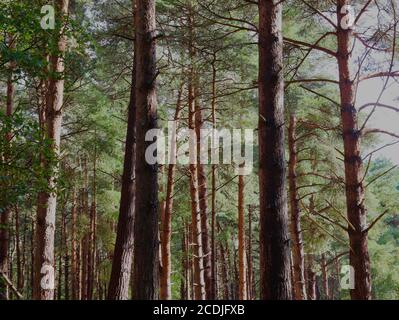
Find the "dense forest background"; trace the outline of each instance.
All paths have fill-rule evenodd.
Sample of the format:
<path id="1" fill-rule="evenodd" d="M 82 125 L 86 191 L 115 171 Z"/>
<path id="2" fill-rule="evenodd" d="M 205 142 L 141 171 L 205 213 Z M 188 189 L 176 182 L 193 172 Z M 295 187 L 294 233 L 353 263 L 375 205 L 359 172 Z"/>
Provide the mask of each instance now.
<path id="1" fill-rule="evenodd" d="M 399 299 L 399 133 L 397 124 L 399 107 L 398 2 L 394 0 L 284 0 L 86 0 L 0 0 L 0 299 L 85 299 L 294 299 L 298 300 Z M 144 160 L 146 131 L 155 128 L 166 129 L 170 120 L 176 120 L 178 130 L 207 128 L 254 129 L 254 168 L 249 175 L 236 174 L 239 164 L 149 164 Z"/>

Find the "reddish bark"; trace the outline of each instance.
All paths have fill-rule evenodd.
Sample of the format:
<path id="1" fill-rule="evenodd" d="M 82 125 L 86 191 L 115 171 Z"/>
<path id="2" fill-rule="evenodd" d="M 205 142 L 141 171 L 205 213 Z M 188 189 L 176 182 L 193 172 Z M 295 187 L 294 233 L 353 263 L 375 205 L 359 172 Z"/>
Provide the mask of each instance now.
<path id="1" fill-rule="evenodd" d="M 172 221 L 173 198 L 174 188 L 174 182 L 176 162 L 171 160 L 176 158 L 177 154 L 177 137 L 173 136 L 171 140 L 171 152 L 170 161 L 174 163 L 168 164 L 168 170 L 167 185 L 165 205 L 162 221 L 161 244 L 161 249 L 162 265 L 160 281 L 160 299 L 166 300 L 171 299 L 171 282 L 170 278 L 171 274 L 171 254 L 170 245 L 171 241 Z M 178 121 L 180 117 L 182 98 L 182 90 L 180 90 L 178 94 L 178 99 L 174 118 L 176 129 L 178 129 Z"/>
<path id="2" fill-rule="evenodd" d="M 341 12 L 342 6 L 351 5 L 352 1 L 348 0 L 339 0 L 337 7 L 338 26 L 337 35 L 338 47 L 337 56 L 339 71 L 339 82 L 341 106 L 341 117 L 344 148 L 345 180 L 346 195 L 347 217 L 352 227 L 348 227 L 349 243 L 351 249 L 349 257 L 350 265 L 354 268 L 355 288 L 350 290 L 351 298 L 358 300 L 367 300 L 371 299 L 371 289 L 370 260 L 368 250 L 367 215 L 367 211 L 365 207 L 365 194 L 363 182 L 363 169 L 362 158 L 360 150 L 360 134 L 358 126 L 358 118 L 357 111 L 354 104 L 356 87 L 350 65 L 350 61 L 353 48 L 353 43 L 354 39 L 353 30 L 342 28 L 341 22 L 345 15 Z"/>

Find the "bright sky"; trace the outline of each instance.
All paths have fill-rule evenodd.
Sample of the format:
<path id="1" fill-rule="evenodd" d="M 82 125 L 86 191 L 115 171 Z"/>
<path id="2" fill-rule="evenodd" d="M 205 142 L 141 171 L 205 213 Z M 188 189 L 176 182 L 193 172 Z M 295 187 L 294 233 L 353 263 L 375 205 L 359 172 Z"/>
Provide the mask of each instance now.
<path id="1" fill-rule="evenodd" d="M 377 110 L 369 121 L 367 127 L 372 128 L 376 128 L 392 132 L 399 135 L 399 112 L 377 106 Z M 376 102 L 386 81 L 386 77 L 382 78 L 376 78 L 363 81 L 360 84 L 357 93 L 356 108 L 368 103 Z M 372 7 L 369 8 L 361 18 L 354 32 L 361 32 L 373 30 L 378 25 L 378 21 L 388 24 L 392 23 L 392 12 L 379 11 Z M 369 71 L 362 70 L 361 77 L 369 73 L 373 73 L 381 71 L 388 71 L 391 58 L 391 53 L 383 53 L 373 50 L 370 54 L 372 59 L 367 62 Z M 385 104 L 399 108 L 399 80 L 397 77 L 396 80 L 390 79 L 388 85 L 379 102 Z M 399 164 L 399 143 L 385 148 L 373 155 L 374 160 L 378 156 L 382 156 L 391 159 L 395 164 Z M 368 146 L 363 145 L 364 154 L 392 142 L 399 141 L 399 139 L 383 134 L 377 134 L 380 141 L 377 146 L 364 150 Z M 364 48 L 362 44 L 357 41 L 354 51 L 354 58 L 361 56 L 364 52 Z M 392 70 L 393 72 L 399 70 L 399 62 L 396 57 Z M 372 110 L 372 106 L 363 110 L 365 116 Z M 392 10 L 388 1 L 383 1 L 387 9 Z M 362 5 L 355 10 L 358 12 Z M 356 70 L 356 63 L 354 66 Z"/>
<path id="2" fill-rule="evenodd" d="M 399 113 L 389 109 L 377 107 L 377 110 L 368 123 L 368 127 L 381 129 L 399 134 Z M 363 81 L 359 87 L 357 95 L 357 107 L 364 105 L 366 103 L 375 102 L 382 90 L 385 79 L 372 79 Z M 399 108 L 399 83 L 391 80 L 380 101 L 380 103 L 387 104 Z M 394 163 L 399 164 L 399 142 L 398 144 L 385 148 L 375 154 L 374 159 L 378 156 L 383 156 L 392 160 Z M 383 134 L 379 134 L 380 142 L 377 147 L 384 145 L 391 142 L 399 141 L 399 139 Z M 364 109 L 364 113 L 367 115 L 372 109 L 372 107 Z M 372 148 L 373 151 L 376 148 Z"/>

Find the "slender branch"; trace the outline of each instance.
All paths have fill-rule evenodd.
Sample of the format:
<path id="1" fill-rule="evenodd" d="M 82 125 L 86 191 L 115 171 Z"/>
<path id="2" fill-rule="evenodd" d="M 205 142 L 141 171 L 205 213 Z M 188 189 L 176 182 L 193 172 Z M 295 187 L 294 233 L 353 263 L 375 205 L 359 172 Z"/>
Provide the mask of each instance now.
<path id="1" fill-rule="evenodd" d="M 322 12 L 316 8 L 314 7 L 304 0 L 301 0 L 302 4 L 303 3 L 322 17 L 336 29 L 337 29 L 337 25 L 329 18 Z"/>
<path id="2" fill-rule="evenodd" d="M 340 223 L 333 220 L 328 217 L 321 214 L 320 212 L 314 211 L 313 214 L 317 216 L 319 216 L 329 222 L 339 227 L 345 231 L 348 232 L 348 228 L 347 228 L 344 226 L 340 224 Z"/>
<path id="3" fill-rule="evenodd" d="M 375 219 L 363 232 L 366 233 L 368 233 L 375 224 L 387 213 L 388 213 L 389 210 L 388 209 L 386 210 Z"/>
<path id="4" fill-rule="evenodd" d="M 344 256 L 349 254 L 350 252 L 351 251 L 346 251 L 344 252 L 343 252 L 339 254 L 332 259 L 326 263 L 326 267 L 327 266 L 331 264 L 340 258 Z"/>
<path id="5" fill-rule="evenodd" d="M 337 106 L 340 106 L 340 104 L 332 99 L 326 96 L 311 89 L 301 85 L 300 87 L 305 90 L 310 92 L 323 98 L 331 102 Z"/>
<path id="6" fill-rule="evenodd" d="M 392 110 L 396 112 L 399 112 L 399 108 L 390 105 L 379 103 L 368 103 L 366 104 L 365 104 L 358 109 L 359 112 L 368 107 L 374 106 L 386 108 Z"/>
<path id="7" fill-rule="evenodd" d="M 345 245 L 347 245 L 347 242 L 337 237 L 333 234 L 328 231 L 316 221 L 313 219 L 308 215 L 304 215 L 304 217 L 308 218 L 310 221 L 314 223 L 317 227 L 336 240 Z M 353 251 L 352 248 L 351 250 Z"/>
<path id="8" fill-rule="evenodd" d="M 330 83 L 339 84 L 339 82 L 337 80 L 321 78 L 316 78 L 312 79 L 298 79 L 286 81 L 286 84 L 302 83 L 317 82 L 326 82 Z"/>
<path id="9" fill-rule="evenodd" d="M 399 166 L 397 165 L 394 166 L 382 173 L 378 175 L 369 182 L 365 187 L 366 188 L 372 184 L 374 182 L 380 178 L 387 174 Z"/>
<path id="10" fill-rule="evenodd" d="M 380 72 L 372 74 L 370 74 L 360 77 L 358 81 L 360 82 L 366 80 L 374 78 L 385 77 L 399 77 L 399 71 L 394 71 L 390 72 Z"/>
<path id="11" fill-rule="evenodd" d="M 289 43 L 292 44 L 305 47 L 310 48 L 321 51 L 330 55 L 331 56 L 336 57 L 337 55 L 335 52 L 327 48 L 301 41 L 292 39 L 290 38 L 284 37 L 283 39 L 284 41 Z"/>
<path id="12" fill-rule="evenodd" d="M 349 220 L 344 214 L 342 214 L 340 210 L 339 210 L 327 200 L 326 199 L 327 204 L 336 212 L 346 221 L 351 228 L 352 230 L 356 230 L 352 223 Z"/>
<path id="13" fill-rule="evenodd" d="M 399 140 L 391 143 L 388 143 L 372 151 L 365 156 L 364 155 L 363 160 L 370 156 L 371 155 L 387 147 L 398 144 L 399 142 Z"/>
<path id="14" fill-rule="evenodd" d="M 367 130 L 363 130 L 363 134 L 362 135 L 364 136 L 368 134 L 377 133 L 385 134 L 396 138 L 399 138 L 399 134 L 398 134 L 388 131 L 380 129 L 365 129 Z"/>
<path id="15" fill-rule="evenodd" d="M 13 284 L 6 274 L 2 272 L 0 272 L 0 277 L 1 275 L 7 284 L 17 296 L 19 300 L 20 299 L 23 299 L 23 296 L 17 289 Z"/>

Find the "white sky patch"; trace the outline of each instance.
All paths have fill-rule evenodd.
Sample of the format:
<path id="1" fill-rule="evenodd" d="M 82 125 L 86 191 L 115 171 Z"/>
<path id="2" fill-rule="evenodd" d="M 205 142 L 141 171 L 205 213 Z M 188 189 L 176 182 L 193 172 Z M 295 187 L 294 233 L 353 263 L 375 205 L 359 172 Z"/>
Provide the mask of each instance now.
<path id="1" fill-rule="evenodd" d="M 399 134 L 399 113 L 385 108 L 377 107 L 376 111 L 368 122 L 367 127 L 380 129 L 392 132 L 393 133 Z M 386 78 L 381 79 L 371 79 L 361 82 L 358 89 L 357 96 L 356 106 L 360 107 L 366 103 L 375 102 L 381 91 L 386 80 Z M 393 106 L 399 108 L 399 83 L 392 80 L 390 80 L 386 89 L 379 103 L 381 103 Z M 385 157 L 391 160 L 396 164 L 399 164 L 399 143 L 392 146 L 387 147 L 374 154 L 374 159 L 380 156 Z M 399 141 L 399 139 L 383 134 L 378 134 L 379 142 L 377 146 L 372 148 L 373 150 L 391 142 Z M 361 112 L 366 115 L 372 111 L 373 107 L 368 107 Z"/>

